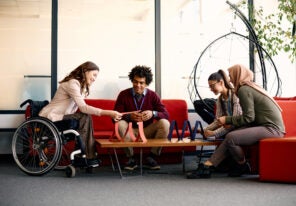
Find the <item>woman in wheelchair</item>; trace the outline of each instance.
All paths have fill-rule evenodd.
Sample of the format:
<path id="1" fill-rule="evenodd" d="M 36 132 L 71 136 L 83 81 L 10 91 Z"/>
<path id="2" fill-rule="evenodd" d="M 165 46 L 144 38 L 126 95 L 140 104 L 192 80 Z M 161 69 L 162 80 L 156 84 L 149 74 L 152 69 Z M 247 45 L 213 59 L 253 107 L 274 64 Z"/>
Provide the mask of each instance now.
<path id="1" fill-rule="evenodd" d="M 98 160 L 96 156 L 95 149 L 95 142 L 93 136 L 93 127 L 91 115 L 104 116 L 110 116 L 115 121 L 121 120 L 122 114 L 116 111 L 110 110 L 105 110 L 91 106 L 86 104 L 84 98 L 88 96 L 90 91 L 88 90 L 97 77 L 99 72 L 99 67 L 92 62 L 89 61 L 82 64 L 75 69 L 68 75 L 64 79 L 59 82 L 59 86 L 52 100 L 40 111 L 39 116 L 47 118 L 54 122 L 55 121 L 71 119 L 75 119 L 79 121 L 79 127 L 77 131 L 79 132 L 81 137 L 85 144 L 85 151 L 88 165 L 93 167 L 98 166 Z"/>

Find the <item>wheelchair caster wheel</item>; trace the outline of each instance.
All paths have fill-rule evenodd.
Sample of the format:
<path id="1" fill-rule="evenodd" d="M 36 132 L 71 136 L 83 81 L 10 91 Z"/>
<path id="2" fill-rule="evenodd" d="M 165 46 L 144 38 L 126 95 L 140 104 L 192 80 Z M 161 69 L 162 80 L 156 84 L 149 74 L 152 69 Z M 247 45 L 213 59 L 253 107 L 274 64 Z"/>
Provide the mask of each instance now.
<path id="1" fill-rule="evenodd" d="M 76 172 L 75 168 L 71 165 L 70 165 L 66 167 L 65 172 L 66 172 L 66 176 L 70 178 L 70 177 L 74 177 L 76 173 Z"/>

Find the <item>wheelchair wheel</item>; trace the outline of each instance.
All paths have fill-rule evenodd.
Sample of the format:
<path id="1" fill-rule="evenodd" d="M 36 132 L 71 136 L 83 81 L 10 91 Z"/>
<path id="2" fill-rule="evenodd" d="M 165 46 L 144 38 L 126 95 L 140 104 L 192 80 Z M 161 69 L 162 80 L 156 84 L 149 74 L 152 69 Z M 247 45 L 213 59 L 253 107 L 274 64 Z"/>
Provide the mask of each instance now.
<path id="1" fill-rule="evenodd" d="M 20 170 L 29 175 L 38 176 L 46 174 L 54 168 L 60 159 L 62 146 L 61 145 L 61 139 L 58 131 L 54 125 L 51 122 L 44 118 L 39 117 L 37 118 L 31 118 L 22 123 L 17 129 L 13 136 L 12 145 L 12 149 L 13 157 L 16 163 Z"/>
<path id="2" fill-rule="evenodd" d="M 74 167 L 71 165 L 70 165 L 65 168 L 66 176 L 70 178 L 75 176 L 76 172 L 75 167 Z"/>

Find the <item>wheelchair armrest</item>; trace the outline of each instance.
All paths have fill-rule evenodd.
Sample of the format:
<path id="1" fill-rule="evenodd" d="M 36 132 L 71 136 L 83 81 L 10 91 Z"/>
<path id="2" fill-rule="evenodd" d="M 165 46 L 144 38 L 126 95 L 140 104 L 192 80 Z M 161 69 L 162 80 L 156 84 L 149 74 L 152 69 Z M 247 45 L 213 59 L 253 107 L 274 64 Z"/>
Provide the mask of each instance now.
<path id="1" fill-rule="evenodd" d="M 57 127 L 59 131 L 64 131 L 69 129 L 73 129 L 75 130 L 79 128 L 79 121 L 75 119 L 68 119 L 66 120 L 62 120 L 53 122 L 56 127 Z"/>

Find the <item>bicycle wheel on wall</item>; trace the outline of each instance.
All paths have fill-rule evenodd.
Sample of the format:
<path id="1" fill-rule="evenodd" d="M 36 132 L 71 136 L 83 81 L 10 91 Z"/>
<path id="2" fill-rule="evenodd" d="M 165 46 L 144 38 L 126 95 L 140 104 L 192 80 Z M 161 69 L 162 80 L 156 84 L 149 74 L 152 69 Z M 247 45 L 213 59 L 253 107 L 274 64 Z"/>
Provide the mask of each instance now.
<path id="1" fill-rule="evenodd" d="M 254 68 L 254 81 L 259 85 L 266 89 L 271 96 L 279 96 L 281 93 L 281 82 L 275 65 L 273 61 L 266 51 L 258 44 L 247 37 L 235 32 L 230 32 L 212 41 L 203 51 L 198 59 L 190 76 L 188 86 L 188 91 L 192 102 L 209 98 L 215 98 L 215 97 L 208 87 L 208 78 L 210 74 L 219 70 L 222 69 L 227 72 L 226 69 L 235 64 L 242 64 L 248 67 L 250 59 L 249 46 L 253 44 L 254 48 L 261 48 L 263 58 L 259 56 L 256 50 L 253 56 Z M 211 108 L 213 106 L 203 102 L 207 107 Z M 265 66 L 262 69 L 262 61 Z"/>

